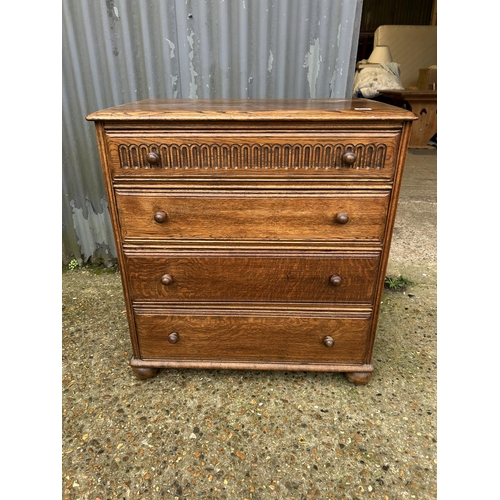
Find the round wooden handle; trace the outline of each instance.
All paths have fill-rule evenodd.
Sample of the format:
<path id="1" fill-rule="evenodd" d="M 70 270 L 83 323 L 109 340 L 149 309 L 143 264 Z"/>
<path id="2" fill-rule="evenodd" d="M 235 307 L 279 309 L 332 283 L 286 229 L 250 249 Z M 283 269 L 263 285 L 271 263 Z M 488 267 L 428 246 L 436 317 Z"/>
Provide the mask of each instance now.
<path id="1" fill-rule="evenodd" d="M 343 156 L 343 162 L 348 165 L 352 165 L 355 163 L 356 159 L 356 155 L 355 153 L 351 151 L 347 151 Z"/>
<path id="2" fill-rule="evenodd" d="M 167 216 L 165 212 L 160 211 L 154 214 L 154 220 L 158 223 L 163 223 L 167 220 Z"/>
<path id="3" fill-rule="evenodd" d="M 349 217 L 348 214 L 344 213 L 337 213 L 335 217 L 335 222 L 339 224 L 345 224 L 349 221 Z"/>
<path id="4" fill-rule="evenodd" d="M 177 332 L 173 332 L 168 335 L 168 341 L 173 344 L 177 343 L 179 338 L 179 336 Z"/>
<path id="5" fill-rule="evenodd" d="M 336 287 L 341 285 L 342 281 L 342 279 L 341 277 L 337 275 L 332 275 L 329 280 L 331 285 Z"/>
<path id="6" fill-rule="evenodd" d="M 147 161 L 151 164 L 155 165 L 159 163 L 160 159 L 159 155 L 157 153 L 153 152 L 149 152 L 146 157 Z"/>
<path id="7" fill-rule="evenodd" d="M 165 274 L 161 279 L 161 283 L 166 286 L 172 284 L 173 280 L 172 276 L 168 275 L 170 274 Z"/>
<path id="8" fill-rule="evenodd" d="M 334 345 L 334 341 L 332 337 L 330 336 L 325 336 L 323 340 L 324 345 L 329 348 L 333 346 Z"/>

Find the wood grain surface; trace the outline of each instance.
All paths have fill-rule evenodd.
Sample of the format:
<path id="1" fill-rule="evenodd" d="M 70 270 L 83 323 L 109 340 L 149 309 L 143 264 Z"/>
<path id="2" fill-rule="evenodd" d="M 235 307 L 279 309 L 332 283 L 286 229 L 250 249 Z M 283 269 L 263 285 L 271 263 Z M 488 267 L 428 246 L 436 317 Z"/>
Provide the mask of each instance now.
<path id="1" fill-rule="evenodd" d="M 171 190 L 166 192 L 158 190 L 145 191 L 116 189 L 116 197 L 120 220 L 121 234 L 124 240 L 139 238 L 164 240 L 174 238 L 178 239 L 255 240 L 304 240 L 329 241 L 338 240 L 349 241 L 360 240 L 381 242 L 384 234 L 390 191 L 355 192 L 335 190 L 306 192 L 267 191 L 202 191 Z M 337 214 L 348 214 L 349 220 L 345 225 L 336 221 Z M 154 217 L 159 211 L 167 215 L 164 223 L 157 223 Z"/>
<path id="2" fill-rule="evenodd" d="M 379 264 L 379 253 L 305 252 L 247 252 L 237 251 L 225 253 L 205 251 L 190 253 L 175 252 L 152 256 L 142 255 L 126 256 L 127 273 L 132 300 L 194 301 L 293 302 L 310 302 L 372 304 Z M 330 280 L 334 276 L 338 278 L 339 284 L 332 284 Z M 166 274 L 170 278 L 163 283 L 162 279 Z"/>
<path id="3" fill-rule="evenodd" d="M 190 358 L 212 360 L 243 360 L 296 361 L 300 362 L 363 363 L 366 352 L 366 345 L 370 324 L 368 319 L 347 318 L 284 316 L 264 316 L 240 313 L 239 315 L 217 314 L 213 311 L 179 311 L 177 315 L 172 309 L 168 314 L 150 314 L 137 312 L 136 320 L 139 336 L 141 359 L 169 358 Z M 177 332 L 179 341 L 172 345 L 166 337 L 173 332 Z M 334 345 L 330 348 L 325 346 L 324 338 L 329 335 L 334 339 Z"/>
<path id="4" fill-rule="evenodd" d="M 373 132 L 358 130 L 353 132 L 294 134 L 251 133 L 245 132 L 231 133 L 223 132 L 208 134 L 201 133 L 181 134 L 174 132 L 167 134 L 115 133 L 109 132 L 106 137 L 112 175 L 132 176 L 187 176 L 196 175 L 251 176 L 265 175 L 274 176 L 292 175 L 307 176 L 338 176 L 345 177 L 362 175 L 368 178 L 393 178 L 399 136 L 397 132 Z"/>
<path id="5" fill-rule="evenodd" d="M 246 121 L 263 120 L 286 121 L 309 120 L 320 120 L 324 121 L 341 120 L 361 121 L 366 120 L 401 121 L 414 119 L 412 114 L 406 110 L 394 108 L 383 103 L 365 99 L 150 99 L 121 105 L 92 113 L 87 116 L 87 120 L 119 121 L 134 120 L 148 121 L 161 120 L 217 120 Z"/>

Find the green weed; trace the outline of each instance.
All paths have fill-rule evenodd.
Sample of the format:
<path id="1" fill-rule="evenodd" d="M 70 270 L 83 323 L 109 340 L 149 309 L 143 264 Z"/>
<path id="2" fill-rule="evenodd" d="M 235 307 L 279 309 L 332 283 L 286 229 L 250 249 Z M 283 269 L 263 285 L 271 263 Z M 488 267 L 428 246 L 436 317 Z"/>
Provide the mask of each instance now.
<path id="1" fill-rule="evenodd" d="M 384 284 L 385 288 L 395 291 L 405 291 L 409 285 L 414 284 L 412 280 L 401 275 L 399 277 L 391 276 L 386 276 Z"/>
<path id="2" fill-rule="evenodd" d="M 79 263 L 77 259 L 73 259 L 69 262 L 68 267 L 68 269 L 73 271 L 79 267 Z"/>

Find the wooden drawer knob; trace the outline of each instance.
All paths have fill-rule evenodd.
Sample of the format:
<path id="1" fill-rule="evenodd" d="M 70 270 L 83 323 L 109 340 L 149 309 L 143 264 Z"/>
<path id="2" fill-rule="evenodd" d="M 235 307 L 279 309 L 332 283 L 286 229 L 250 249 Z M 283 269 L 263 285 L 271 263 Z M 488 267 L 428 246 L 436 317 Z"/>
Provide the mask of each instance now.
<path id="1" fill-rule="evenodd" d="M 165 212 L 160 211 L 154 214 L 154 220 L 158 223 L 163 223 L 167 220 L 167 216 Z"/>
<path id="2" fill-rule="evenodd" d="M 329 281 L 331 285 L 336 287 L 341 285 L 342 281 L 342 279 L 341 277 L 337 275 L 334 275 L 330 277 Z"/>
<path id="3" fill-rule="evenodd" d="M 341 224 L 345 224 L 349 221 L 349 217 L 348 214 L 344 213 L 338 213 L 337 215 L 336 213 L 335 219 L 334 219 L 336 223 Z"/>
<path id="4" fill-rule="evenodd" d="M 332 337 L 330 336 L 325 336 L 323 340 L 324 345 L 329 348 L 333 346 L 334 345 L 334 341 Z"/>
<path id="5" fill-rule="evenodd" d="M 179 337 L 177 332 L 173 332 L 168 335 L 168 341 L 173 344 L 177 343 L 179 338 Z"/>
<path id="6" fill-rule="evenodd" d="M 149 152 L 146 157 L 147 160 L 150 164 L 155 165 L 159 163 L 160 159 L 159 155 L 157 153 L 153 152 Z"/>
<path id="7" fill-rule="evenodd" d="M 351 151 L 347 151 L 343 156 L 343 162 L 347 165 L 352 165 L 355 163 L 356 159 L 356 155 L 355 153 Z"/>
<path id="8" fill-rule="evenodd" d="M 173 280 L 173 279 L 169 274 L 165 274 L 161 279 L 161 283 L 166 286 L 172 284 Z"/>

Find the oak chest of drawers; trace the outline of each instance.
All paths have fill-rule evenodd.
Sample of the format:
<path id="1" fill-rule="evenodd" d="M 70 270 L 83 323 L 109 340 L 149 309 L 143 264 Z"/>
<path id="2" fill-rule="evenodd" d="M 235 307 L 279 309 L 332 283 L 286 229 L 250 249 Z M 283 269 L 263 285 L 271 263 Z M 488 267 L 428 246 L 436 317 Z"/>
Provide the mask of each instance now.
<path id="1" fill-rule="evenodd" d="M 133 353 L 130 363 L 138 378 L 152 377 L 159 368 L 213 368 L 299 370 L 342 372 L 354 383 L 368 383 L 373 371 L 372 354 L 397 203 L 413 113 L 373 101 L 342 99 L 264 100 L 164 100 L 143 100 L 94 113 L 86 117 L 95 124 L 126 303 Z"/>

